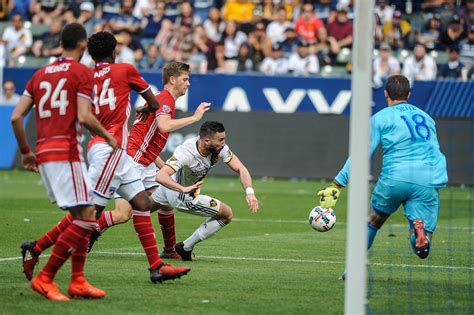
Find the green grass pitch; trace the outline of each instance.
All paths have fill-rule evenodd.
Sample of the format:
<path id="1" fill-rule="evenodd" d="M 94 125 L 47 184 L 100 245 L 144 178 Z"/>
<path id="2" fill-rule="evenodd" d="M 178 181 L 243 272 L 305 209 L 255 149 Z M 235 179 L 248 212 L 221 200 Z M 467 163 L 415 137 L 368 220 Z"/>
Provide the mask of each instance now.
<path id="1" fill-rule="evenodd" d="M 34 240 L 59 221 L 63 213 L 48 201 L 39 175 L 23 171 L 0 171 L 0 212 L 2 220 L 0 224 L 0 314 L 9 314 L 146 314 L 327 314 L 343 312 L 344 283 L 337 279 L 344 269 L 346 229 L 346 190 L 342 194 L 336 210 L 338 222 L 332 231 L 319 233 L 311 229 L 307 220 L 310 209 L 317 204 L 315 192 L 325 184 L 317 181 L 255 180 L 254 186 L 261 203 L 261 210 L 253 216 L 247 209 L 238 178 L 208 178 L 201 191 L 232 205 L 235 220 L 212 238 L 196 246 L 195 251 L 198 260 L 190 263 L 171 261 L 179 265 L 189 265 L 193 270 L 181 279 L 154 286 L 150 281 L 147 263 L 131 223 L 110 228 L 98 242 L 87 260 L 86 273 L 91 283 L 105 290 L 109 296 L 102 300 L 76 300 L 66 303 L 54 303 L 34 293 L 22 273 L 19 246 L 22 240 Z M 378 314 L 439 313 L 474 314 L 473 218 L 474 214 L 473 188 L 450 187 L 443 190 L 440 218 L 429 259 L 420 260 L 410 251 L 406 221 L 399 210 L 378 234 L 370 254 L 369 277 L 369 312 Z M 176 219 L 178 241 L 183 240 L 200 224 L 202 218 L 177 212 Z M 67 288 L 70 266 L 68 262 L 55 279 L 64 293 Z M 152 218 L 160 248 L 162 240 L 155 213 Z M 43 257 L 37 270 L 44 265 L 48 257 Z"/>

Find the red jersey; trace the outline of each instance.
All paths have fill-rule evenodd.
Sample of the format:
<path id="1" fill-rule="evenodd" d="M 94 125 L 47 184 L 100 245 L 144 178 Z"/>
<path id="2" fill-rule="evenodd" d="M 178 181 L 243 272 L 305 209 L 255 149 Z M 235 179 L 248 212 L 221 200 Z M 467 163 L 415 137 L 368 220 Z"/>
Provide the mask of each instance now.
<path id="1" fill-rule="evenodd" d="M 316 41 L 318 36 L 318 32 L 320 28 L 324 27 L 324 23 L 319 18 L 315 17 L 312 18 L 312 19 L 308 21 L 304 21 L 304 20 L 300 18 L 296 21 L 295 26 L 295 31 L 300 39 L 302 39 L 310 43 L 311 43 Z"/>
<path id="2" fill-rule="evenodd" d="M 131 90 L 134 90 L 141 94 L 147 91 L 150 87 L 148 83 L 144 80 L 136 68 L 129 64 L 118 64 L 98 63 L 94 70 L 94 99 L 95 113 L 97 118 L 107 131 L 115 137 L 118 143 L 119 148 L 126 149 L 127 145 L 128 129 L 128 121 L 131 112 L 130 95 Z M 94 136 L 89 143 L 89 147 L 98 142 L 106 142 L 103 138 L 98 136 Z"/>
<path id="3" fill-rule="evenodd" d="M 77 102 L 77 97 L 82 97 L 92 102 L 92 71 L 85 66 L 75 61 L 71 58 L 60 58 L 53 63 L 38 70 L 28 82 L 23 95 L 31 97 L 35 105 L 37 132 L 36 156 L 38 164 L 54 161 L 82 161 L 81 126 L 77 118 L 78 107 Z"/>
<path id="4" fill-rule="evenodd" d="M 156 117 L 163 115 L 169 115 L 173 120 L 175 116 L 175 100 L 167 90 L 164 90 L 155 95 L 161 107 L 156 111 L 154 115 L 150 115 L 146 121 L 136 121 L 131 129 L 127 151 L 128 155 L 132 157 L 134 161 L 142 165 L 147 166 L 154 162 L 155 160 L 160 154 L 166 144 L 169 133 L 160 132 L 158 128 Z"/>

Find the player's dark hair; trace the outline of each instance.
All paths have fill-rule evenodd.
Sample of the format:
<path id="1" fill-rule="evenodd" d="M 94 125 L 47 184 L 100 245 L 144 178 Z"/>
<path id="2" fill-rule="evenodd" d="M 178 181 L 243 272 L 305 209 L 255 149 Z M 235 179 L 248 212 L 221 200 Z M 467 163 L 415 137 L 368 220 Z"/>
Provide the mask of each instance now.
<path id="1" fill-rule="evenodd" d="M 81 41 L 87 40 L 87 35 L 86 31 L 82 25 L 77 23 L 66 24 L 61 33 L 61 44 L 64 50 L 69 51 L 76 49 L 76 48 Z"/>
<path id="2" fill-rule="evenodd" d="M 199 133 L 200 138 L 204 138 L 209 137 L 218 132 L 225 132 L 225 129 L 223 124 L 219 122 L 215 121 L 207 121 L 202 124 L 200 128 Z"/>
<path id="3" fill-rule="evenodd" d="M 162 72 L 163 85 L 166 85 L 169 81 L 171 77 L 177 77 L 181 75 L 182 73 L 186 73 L 189 74 L 190 70 L 190 66 L 187 64 L 180 62 L 173 61 L 166 63 L 165 66 L 164 65 Z"/>
<path id="4" fill-rule="evenodd" d="M 410 92 L 410 85 L 409 81 L 405 76 L 401 75 L 393 75 L 388 78 L 388 79 L 386 83 L 385 89 L 387 93 L 391 100 L 407 100 Z"/>
<path id="5" fill-rule="evenodd" d="M 89 53 L 94 61 L 98 62 L 106 60 L 108 58 L 112 58 L 114 50 L 116 49 L 117 41 L 113 34 L 109 32 L 99 32 L 94 34 L 89 38 L 87 46 Z"/>

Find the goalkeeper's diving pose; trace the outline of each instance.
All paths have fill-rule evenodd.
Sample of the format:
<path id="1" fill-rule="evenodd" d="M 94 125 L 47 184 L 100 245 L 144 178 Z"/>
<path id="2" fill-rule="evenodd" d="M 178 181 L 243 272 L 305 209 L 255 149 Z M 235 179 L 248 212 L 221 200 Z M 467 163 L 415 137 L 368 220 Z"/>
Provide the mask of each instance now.
<path id="1" fill-rule="evenodd" d="M 380 111 L 371 117 L 371 135 L 370 154 L 372 155 L 378 145 L 382 142 L 383 154 L 383 163 L 382 170 L 371 196 L 372 210 L 368 219 L 368 248 L 370 249 L 377 233 L 389 216 L 397 210 L 401 204 L 404 208 L 404 214 L 408 221 L 410 230 L 410 242 L 414 252 L 423 259 L 429 255 L 432 235 L 436 228 L 440 205 L 438 189 L 446 186 L 447 181 L 446 160 L 439 148 L 434 121 L 429 115 L 407 101 L 410 95 L 410 88 L 408 79 L 401 75 L 392 75 L 387 81 L 384 92 L 388 107 Z M 319 192 L 321 207 L 326 208 L 334 208 L 338 199 L 341 189 L 347 185 L 351 159 L 349 158 L 342 169 L 335 178 L 332 184 Z"/>

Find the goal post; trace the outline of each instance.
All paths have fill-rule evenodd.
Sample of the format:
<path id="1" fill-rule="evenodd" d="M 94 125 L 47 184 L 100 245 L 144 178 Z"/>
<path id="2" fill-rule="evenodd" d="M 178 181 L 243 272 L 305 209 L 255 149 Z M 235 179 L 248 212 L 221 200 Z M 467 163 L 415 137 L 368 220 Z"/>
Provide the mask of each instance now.
<path id="1" fill-rule="evenodd" d="M 365 314 L 367 309 L 367 212 L 369 205 L 369 166 L 370 162 L 369 149 L 369 123 L 372 107 L 372 64 L 373 44 L 374 0 L 355 1 L 355 16 L 354 21 L 351 88 L 352 92 L 350 123 L 349 152 L 352 159 L 351 163 L 348 194 L 348 215 L 346 255 L 345 310 L 345 314 Z"/>

